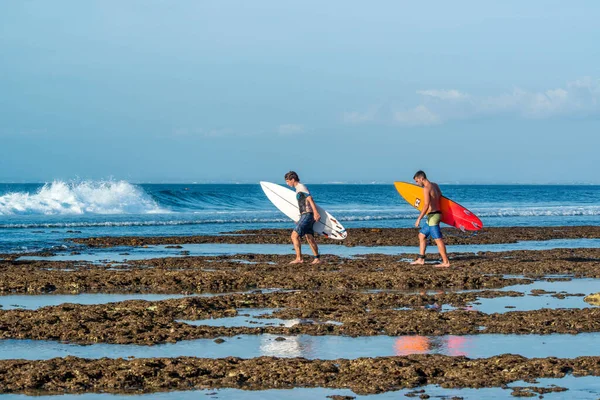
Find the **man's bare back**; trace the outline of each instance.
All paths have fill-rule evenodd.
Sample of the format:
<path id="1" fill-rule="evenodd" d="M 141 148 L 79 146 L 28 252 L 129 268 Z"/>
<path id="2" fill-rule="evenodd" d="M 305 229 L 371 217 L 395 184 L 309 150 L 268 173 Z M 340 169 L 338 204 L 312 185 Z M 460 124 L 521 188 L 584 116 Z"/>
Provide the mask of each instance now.
<path id="1" fill-rule="evenodd" d="M 439 187 L 436 183 L 430 182 L 426 185 L 425 185 L 424 189 L 429 196 L 429 206 L 426 212 L 429 213 L 433 212 L 440 211 L 440 200 L 442 195 L 441 191 Z"/>

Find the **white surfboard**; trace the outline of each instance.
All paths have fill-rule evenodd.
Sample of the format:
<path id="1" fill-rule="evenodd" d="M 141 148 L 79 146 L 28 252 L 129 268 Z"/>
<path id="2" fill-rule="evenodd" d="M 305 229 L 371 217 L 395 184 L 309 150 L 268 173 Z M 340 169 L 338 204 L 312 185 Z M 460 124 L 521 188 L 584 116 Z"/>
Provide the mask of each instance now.
<path id="1" fill-rule="evenodd" d="M 271 202 L 281 211 L 295 222 L 299 221 L 300 215 L 295 191 L 286 188 L 280 185 L 268 182 L 260 182 L 261 187 Z M 345 229 L 333 216 L 323 209 L 317 203 L 317 210 L 320 215 L 320 220 L 314 223 L 313 229 L 316 234 L 321 234 L 332 239 L 342 240 L 347 237 L 347 233 Z"/>

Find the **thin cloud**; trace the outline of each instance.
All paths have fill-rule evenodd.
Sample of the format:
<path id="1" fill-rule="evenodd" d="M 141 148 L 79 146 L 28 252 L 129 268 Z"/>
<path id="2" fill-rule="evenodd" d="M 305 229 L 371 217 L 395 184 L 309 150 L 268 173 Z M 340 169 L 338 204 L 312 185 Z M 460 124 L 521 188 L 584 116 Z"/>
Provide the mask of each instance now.
<path id="1" fill-rule="evenodd" d="M 498 96 L 480 99 L 476 106 L 479 113 L 493 113 L 512 112 L 527 118 L 547 118 L 556 116 L 585 115 L 600 113 L 600 80 L 594 80 L 589 77 L 567 83 L 565 88 L 550 89 L 542 92 L 531 92 L 516 88 L 510 93 Z"/>
<path id="2" fill-rule="evenodd" d="M 403 125 L 412 126 L 424 125 L 425 126 L 432 125 L 436 125 L 442 122 L 441 118 L 422 104 L 412 109 L 405 111 L 395 111 L 393 117 L 395 122 Z"/>
<path id="3" fill-rule="evenodd" d="M 299 134 L 305 132 L 305 128 L 301 125 L 295 124 L 282 124 L 277 128 L 277 132 L 282 135 L 292 135 Z"/>
<path id="4" fill-rule="evenodd" d="M 235 132 L 230 129 L 222 128 L 224 129 L 215 129 L 193 128 L 177 128 L 172 131 L 172 136 L 177 137 L 205 137 L 210 138 L 230 136 L 235 135 Z"/>
<path id="5" fill-rule="evenodd" d="M 454 90 L 447 90 L 439 91 L 433 90 L 416 92 L 429 98 L 433 97 L 437 100 L 433 102 L 429 101 L 424 104 L 443 121 L 473 118 L 484 116 L 511 115 L 531 119 L 541 119 L 564 116 L 582 116 L 600 113 L 600 81 L 589 78 L 584 78 L 579 80 L 568 82 L 565 87 L 554 88 L 541 91 L 530 91 L 515 87 L 511 92 L 493 96 L 482 97 L 474 96 Z"/>
<path id="6" fill-rule="evenodd" d="M 348 124 L 353 124 L 353 125 L 365 123 L 374 121 L 377 117 L 380 107 L 376 106 L 371 106 L 367 111 L 363 112 L 356 111 L 348 112 L 344 112 L 342 116 L 343 121 Z"/>
<path id="7" fill-rule="evenodd" d="M 393 108 L 388 112 L 382 113 L 372 108 L 365 112 L 348 112 L 344 114 L 344 121 L 350 123 L 362 123 L 373 122 L 377 119 L 384 122 L 388 120 L 401 125 L 412 126 L 427 126 L 436 125 L 455 120 L 466 120 L 474 118 L 501 116 L 503 115 L 529 119 L 541 119 L 570 116 L 586 116 L 600 114 L 600 80 L 587 77 L 566 83 L 564 87 L 555 88 L 539 91 L 529 91 L 518 87 L 509 92 L 488 96 L 477 96 L 454 89 L 431 89 L 415 91 L 422 102 L 412 107 L 402 108 Z"/>
<path id="8" fill-rule="evenodd" d="M 417 91 L 417 94 L 424 96 L 435 98 L 442 100 L 463 100 L 468 98 L 470 96 L 457 90 L 451 89 L 453 90 L 423 90 Z"/>

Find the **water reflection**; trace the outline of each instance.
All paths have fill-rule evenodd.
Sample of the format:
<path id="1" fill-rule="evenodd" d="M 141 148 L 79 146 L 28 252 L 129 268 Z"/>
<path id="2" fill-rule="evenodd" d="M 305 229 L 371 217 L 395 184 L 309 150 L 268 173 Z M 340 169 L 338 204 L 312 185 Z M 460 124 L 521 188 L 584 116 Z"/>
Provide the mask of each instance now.
<path id="1" fill-rule="evenodd" d="M 572 335 L 557 334 L 545 335 L 499 334 L 488 334 L 457 336 L 453 335 L 439 337 L 427 336 L 406 336 L 396 337 L 384 336 L 362 337 L 326 336 L 280 336 L 268 334 L 260 335 L 242 335 L 234 337 L 224 337 L 225 342 L 218 344 L 212 339 L 201 339 L 162 344 L 154 346 L 105 344 L 79 345 L 48 341 L 22 340 L 8 339 L 0 340 L 0 359 L 47 359 L 58 357 L 73 356 L 87 358 L 125 358 L 132 356 L 137 358 L 190 356 L 194 357 L 219 358 L 231 356 L 246 358 L 265 356 L 290 357 L 303 357 L 309 359 L 326 359 L 372 357 L 428 353 L 477 358 L 484 358 L 506 353 L 519 354 L 525 357 L 551 357 L 568 358 L 597 355 L 597 344 L 600 339 L 600 332 Z"/>
<path id="2" fill-rule="evenodd" d="M 442 354 L 454 356 L 474 356 L 468 351 L 474 349 L 477 354 L 477 345 L 473 336 L 460 336 L 456 335 L 440 336 L 422 336 L 418 335 L 395 337 L 379 337 L 355 339 L 342 337 L 329 337 L 325 338 L 306 335 L 278 337 L 264 335 L 260 341 L 260 355 L 280 357 L 302 357 L 311 359 L 318 358 L 346 358 L 352 353 L 352 357 L 371 356 L 387 356 L 392 355 L 403 356 L 413 354 Z M 354 347 L 354 350 L 350 350 L 353 340 L 358 347 Z"/>
<path id="3" fill-rule="evenodd" d="M 286 357 L 306 357 L 315 352 L 314 350 L 313 341 L 309 338 L 298 336 L 286 336 L 288 337 L 278 339 L 268 338 L 261 338 L 260 349 L 260 353 L 265 356 Z"/>
<path id="4" fill-rule="evenodd" d="M 469 356 L 467 349 L 472 346 L 473 337 L 469 336 L 457 336 L 453 335 L 443 336 L 426 336 L 414 335 L 412 336 L 402 336 L 397 338 L 394 343 L 394 354 L 398 356 L 403 356 L 413 354 L 444 354 L 454 356 Z"/>
<path id="5" fill-rule="evenodd" d="M 50 257 L 28 256 L 21 257 L 17 260 L 86 261 L 96 263 L 120 262 L 166 257 L 201 256 L 214 256 L 244 254 L 265 254 L 290 255 L 290 246 L 278 244 L 239 244 L 205 243 L 203 244 L 180 244 L 181 248 L 174 249 L 165 245 L 155 245 L 144 247 L 87 248 L 85 254 L 59 253 Z M 545 241 L 525 241 L 514 243 L 474 245 L 457 245 L 449 246 L 451 253 L 458 253 L 499 252 L 521 250 L 546 250 L 558 248 L 600 248 L 600 239 L 554 239 Z M 415 246 L 360 246 L 350 247 L 324 244 L 320 247 L 322 254 L 330 254 L 345 257 L 352 257 L 369 254 L 383 254 L 388 255 L 415 254 Z M 437 253 L 437 248 L 431 248 L 431 253 Z"/>

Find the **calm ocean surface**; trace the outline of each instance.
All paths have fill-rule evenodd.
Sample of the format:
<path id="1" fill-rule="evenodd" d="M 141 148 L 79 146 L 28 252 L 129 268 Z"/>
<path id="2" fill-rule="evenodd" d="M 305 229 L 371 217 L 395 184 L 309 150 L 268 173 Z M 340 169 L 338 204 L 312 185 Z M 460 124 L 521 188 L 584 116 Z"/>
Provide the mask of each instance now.
<path id="1" fill-rule="evenodd" d="M 29 251 L 64 245 L 64 238 L 104 235 L 145 235 L 149 236 L 211 234 L 242 229 L 275 228 L 292 228 L 293 224 L 269 202 L 258 184 L 203 184 L 199 185 L 133 184 L 123 181 L 86 181 L 75 183 L 57 181 L 47 184 L 0 184 L 0 252 Z M 596 225 L 600 223 L 600 186 L 506 185 L 441 185 L 443 193 L 477 214 L 487 227 L 498 226 L 531 226 Z M 338 218 L 347 228 L 360 227 L 412 227 L 417 214 L 397 193 L 393 185 L 360 185 L 340 184 L 308 185 L 316 202 Z"/>

